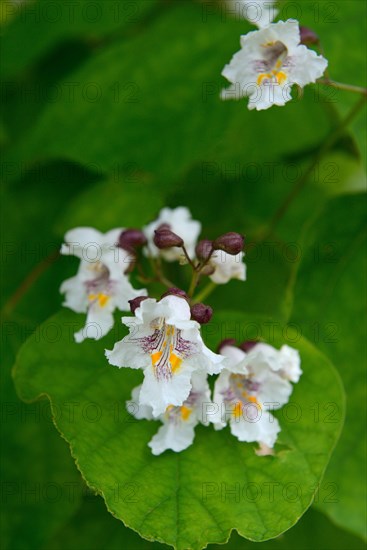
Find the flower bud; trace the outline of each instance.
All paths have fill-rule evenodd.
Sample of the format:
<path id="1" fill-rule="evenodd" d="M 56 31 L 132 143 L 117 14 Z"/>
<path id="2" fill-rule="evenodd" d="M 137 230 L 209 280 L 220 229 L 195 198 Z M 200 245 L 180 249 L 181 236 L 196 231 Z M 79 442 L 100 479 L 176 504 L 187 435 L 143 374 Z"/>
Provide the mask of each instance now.
<path id="1" fill-rule="evenodd" d="M 119 237 L 118 246 L 128 251 L 132 251 L 136 248 L 140 247 L 146 244 L 147 240 L 143 232 L 139 230 L 135 229 L 127 229 L 122 232 Z"/>
<path id="2" fill-rule="evenodd" d="M 200 274 L 205 276 L 209 276 L 213 274 L 215 271 L 215 267 L 209 264 L 207 264 L 200 270 Z"/>
<path id="3" fill-rule="evenodd" d="M 233 232 L 229 232 L 217 238 L 213 243 L 213 248 L 216 250 L 222 250 L 227 253 L 231 255 L 236 255 L 242 251 L 244 247 L 244 237 L 238 233 Z"/>
<path id="4" fill-rule="evenodd" d="M 311 29 L 307 27 L 303 26 L 300 26 L 300 34 L 301 44 L 306 45 L 318 44 L 319 42 L 319 38 L 317 34 Z"/>
<path id="5" fill-rule="evenodd" d="M 253 349 L 259 342 L 256 340 L 250 340 L 243 342 L 239 347 L 245 352 L 247 353 Z"/>
<path id="6" fill-rule="evenodd" d="M 205 324 L 209 322 L 211 320 L 213 313 L 213 311 L 211 307 L 207 305 L 200 303 L 193 305 L 191 309 L 191 318 L 201 324 Z"/>
<path id="7" fill-rule="evenodd" d="M 199 241 L 195 249 L 197 258 L 200 260 L 206 261 L 209 257 L 211 254 L 213 250 L 213 245 L 212 241 L 208 240 L 203 240 Z"/>
<path id="8" fill-rule="evenodd" d="M 141 303 L 149 297 L 146 296 L 140 296 L 130 300 L 129 299 L 130 309 L 131 313 L 135 314 L 136 309 L 140 307 Z"/>
<path id="9" fill-rule="evenodd" d="M 162 293 L 161 299 L 167 296 L 173 295 L 174 296 L 180 297 L 185 299 L 188 300 L 188 296 L 187 296 L 186 292 L 178 288 L 174 287 L 171 288 L 169 288 L 163 295 Z"/>
<path id="10" fill-rule="evenodd" d="M 229 339 L 226 339 L 222 340 L 218 346 L 217 351 L 217 353 L 220 353 L 222 349 L 226 346 L 237 346 L 236 340 L 228 338 Z"/>
<path id="11" fill-rule="evenodd" d="M 183 239 L 176 234 L 170 230 L 166 228 L 161 228 L 155 231 L 154 239 L 153 240 L 155 245 L 160 249 L 164 249 L 172 247 L 181 247 L 184 243 Z"/>

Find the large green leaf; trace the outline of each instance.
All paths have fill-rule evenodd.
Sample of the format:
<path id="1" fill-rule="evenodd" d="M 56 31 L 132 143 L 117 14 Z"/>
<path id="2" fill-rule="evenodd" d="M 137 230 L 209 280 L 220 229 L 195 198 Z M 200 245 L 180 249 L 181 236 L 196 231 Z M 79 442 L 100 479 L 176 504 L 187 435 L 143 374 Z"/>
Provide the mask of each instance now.
<path id="1" fill-rule="evenodd" d="M 28 405 L 20 401 L 16 396 L 10 374 L 11 365 L 14 360 L 12 351 L 9 347 L 6 353 L 3 348 L 2 359 L 1 411 L 2 433 L 1 458 L 2 469 L 1 484 L 2 513 L 1 530 L 2 547 L 6 550 L 37 550 L 53 535 L 56 530 L 77 511 L 85 486 L 72 461 L 65 442 L 61 440 L 52 423 L 49 403 L 45 400 Z M 18 339 L 26 329 L 14 321 L 4 323 L 2 335 L 2 346 L 6 345 L 10 339 Z"/>
<path id="2" fill-rule="evenodd" d="M 366 270 L 365 257 L 366 224 L 365 219 L 365 195 L 337 197 L 328 204 L 306 234 L 303 258 L 300 268 L 295 289 L 295 299 L 292 318 L 302 329 L 304 334 L 311 339 L 332 359 L 339 371 L 347 391 L 347 413 L 345 426 L 340 440 L 327 470 L 326 479 L 338 487 L 337 495 L 333 502 L 322 502 L 317 505 L 340 525 L 360 535 L 365 537 L 365 513 L 366 507 L 365 476 L 361 470 L 364 460 L 364 426 L 366 395 L 364 358 L 366 349 L 365 283 L 364 278 Z"/>
<path id="3" fill-rule="evenodd" d="M 61 89 L 71 82 L 77 83 L 73 99 L 62 94 L 44 110 L 32 130 L 13 152 L 13 158 L 28 159 L 54 157 L 68 158 L 84 163 L 94 163 L 105 171 L 112 171 L 128 162 L 136 165 L 138 169 L 148 173 L 153 172 L 166 187 L 194 162 L 213 161 L 220 163 L 235 160 L 242 162 L 268 161 L 283 155 L 315 147 L 315 127 L 319 140 L 323 139 L 335 121 L 330 120 L 321 103 L 315 102 L 312 92 L 306 90 L 304 99 L 288 104 L 286 108 L 274 108 L 266 112 L 249 112 L 245 102 L 222 102 L 219 98 L 220 89 L 226 84 L 220 74 L 223 67 L 238 48 L 240 34 L 251 28 L 246 22 L 227 18 L 224 23 L 218 9 L 211 17 L 203 18 L 203 8 L 188 1 L 173 4 L 139 35 L 131 36 L 128 41 L 115 42 L 97 52 L 80 68 L 58 82 Z"/>
<path id="4" fill-rule="evenodd" d="M 168 546 L 157 543 L 151 543 L 144 540 L 131 530 L 127 529 L 107 512 L 100 497 L 89 497 L 85 498 L 76 515 L 56 533 L 45 546 L 43 550 L 72 550 L 76 548 L 80 550 L 99 550 L 108 543 L 108 550 L 119 550 L 123 547 L 133 550 L 162 550 Z M 225 550 L 250 550 L 254 548 L 266 550 L 310 550 L 311 546 L 315 550 L 325 550 L 331 547 L 335 550 L 364 550 L 363 542 L 333 525 L 324 515 L 310 508 L 293 528 L 277 538 L 261 543 L 251 542 L 240 537 L 236 532 L 232 533 L 230 540 L 225 547 Z M 223 546 L 209 545 L 208 550 L 223 550 Z"/>
<path id="5" fill-rule="evenodd" d="M 245 537 L 259 542 L 274 537 L 294 525 L 310 504 L 336 441 L 343 419 L 343 394 L 338 377 L 327 359 L 302 338 L 296 342 L 302 357 L 304 374 L 293 395 L 291 409 L 298 412 L 296 421 L 292 412 L 278 414 L 282 429 L 276 457 L 261 458 L 255 455 L 253 445 L 241 444 L 226 431 L 217 432 L 209 428 L 198 428 L 195 444 L 183 453 L 166 453 L 159 457 L 151 456 L 147 443 L 157 428 L 157 422 L 137 421 L 126 415 L 124 404 L 132 389 L 141 379 L 141 373 L 131 370 L 122 371 L 108 366 L 103 353 L 105 347 L 110 348 L 118 334 L 110 335 L 100 342 L 87 342 L 79 346 L 72 342 L 72 330 L 81 322 L 71 312 L 61 312 L 41 327 L 41 334 L 53 334 L 40 340 L 32 337 L 18 355 L 15 379 L 18 391 L 24 400 L 33 400 L 42 395 L 47 395 L 55 412 L 60 411 L 54 422 L 70 444 L 72 454 L 89 485 L 102 494 L 110 511 L 145 538 L 166 542 L 178 548 L 202 548 L 207 542 L 226 542 L 232 528 Z M 247 317 L 238 313 L 218 314 L 205 335 L 212 347 L 227 334 L 235 332 L 241 338 L 248 327 L 253 331 L 254 322 L 264 333 L 269 330 L 269 322 L 261 323 L 257 317 Z M 313 409 L 316 402 L 323 408 L 335 402 L 337 410 L 332 423 L 315 422 Z M 280 326 L 273 322 L 274 332 L 269 339 L 277 347 L 285 340 Z M 74 403 L 72 420 L 66 414 L 66 406 L 70 410 L 70 403 Z M 287 337 L 293 341 L 297 335 L 288 327 Z"/>
<path id="6" fill-rule="evenodd" d="M 366 87 L 367 62 L 363 46 L 367 30 L 367 4 L 358 0 L 335 0 L 331 2 L 327 0 L 317 0 L 317 2 L 308 2 L 304 1 L 291 5 L 287 1 L 281 6 L 280 17 L 284 19 L 288 16 L 298 18 L 301 24 L 313 28 L 319 36 L 326 56 L 329 62 L 329 72 L 332 79 L 343 83 Z M 357 94 L 319 85 L 314 88 L 314 101 L 327 103 L 334 106 L 343 116 L 359 98 Z M 366 152 L 367 148 L 365 126 L 365 111 L 352 123 L 352 132 L 358 142 L 360 154 L 366 159 Z"/>
<path id="7" fill-rule="evenodd" d="M 10 2 L 6 3 L 6 11 L 13 16 L 10 22 L 4 29 L 2 40 L 2 73 L 4 78 L 13 77 L 19 72 L 27 68 L 33 63 L 63 41 L 79 39 L 98 45 L 100 39 L 107 34 L 118 29 L 122 37 L 127 27 L 135 25 L 145 16 L 156 7 L 156 0 L 119 0 L 109 1 L 97 0 L 92 2 L 88 0 L 72 3 L 59 1 L 51 2 L 47 0 L 31 0 L 21 5 Z"/>
<path id="8" fill-rule="evenodd" d="M 16 315 L 3 319 L 1 335 L 2 346 L 1 421 L 1 433 L 2 437 L 1 452 L 1 495 L 2 505 L 1 538 L 3 550 L 38 550 L 78 509 L 86 487 L 71 458 L 66 443 L 59 436 L 53 426 L 49 402 L 44 400 L 31 404 L 25 404 L 17 397 L 10 372 L 15 359 L 16 351 L 40 319 L 32 310 L 32 322 L 19 321 Z"/>

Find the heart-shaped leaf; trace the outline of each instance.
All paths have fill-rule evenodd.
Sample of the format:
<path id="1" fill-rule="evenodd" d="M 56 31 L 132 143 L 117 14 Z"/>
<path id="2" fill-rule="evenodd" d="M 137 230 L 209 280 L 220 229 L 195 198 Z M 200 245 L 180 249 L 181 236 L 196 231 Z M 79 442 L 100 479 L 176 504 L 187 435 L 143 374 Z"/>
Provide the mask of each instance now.
<path id="1" fill-rule="evenodd" d="M 270 343 L 278 347 L 286 338 L 300 350 L 304 374 L 295 389 L 290 403 L 277 413 L 282 429 L 276 448 L 276 456 L 260 457 L 255 455 L 253 445 L 238 442 L 226 429 L 219 433 L 210 428 L 198 427 L 194 444 L 184 452 L 177 454 L 169 451 L 158 457 L 152 455 L 147 444 L 160 425 L 156 421 L 137 421 L 126 412 L 125 402 L 130 396 L 132 388 L 140 382 L 143 373 L 127 369 L 119 370 L 108 365 L 103 353 L 105 347 L 110 348 L 120 335 L 112 334 L 100 342 L 73 343 L 72 334 L 81 321 L 74 315 L 65 311 L 49 319 L 23 347 L 18 357 L 15 378 L 18 391 L 24 400 L 33 400 L 45 393 L 50 399 L 57 427 L 70 444 L 72 454 L 89 485 L 102 494 L 111 513 L 146 538 L 170 544 L 179 549 L 202 548 L 209 542 L 226 542 L 232 529 L 236 529 L 242 536 L 257 541 L 275 537 L 295 524 L 311 503 L 341 429 L 343 418 L 343 393 L 338 376 L 329 361 L 290 327 L 283 329 L 275 322 L 260 322 L 259 318 L 228 312 L 217 315 L 204 335 L 212 347 L 227 334 L 243 338 L 256 327 Z M 334 415 L 328 419 L 315 417 L 316 408 L 333 407 Z"/>

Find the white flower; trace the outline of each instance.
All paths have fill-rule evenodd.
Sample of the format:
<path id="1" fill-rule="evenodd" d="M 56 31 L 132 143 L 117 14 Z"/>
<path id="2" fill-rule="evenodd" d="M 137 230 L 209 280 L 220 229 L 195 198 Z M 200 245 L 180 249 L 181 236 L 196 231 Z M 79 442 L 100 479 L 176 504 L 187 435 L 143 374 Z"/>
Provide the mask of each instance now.
<path id="1" fill-rule="evenodd" d="M 157 219 L 143 228 L 143 230 L 148 242 L 148 248 L 147 253 L 153 257 L 161 256 L 168 261 L 182 260 L 183 256 L 182 248 L 174 247 L 165 250 L 161 250 L 156 247 L 153 241 L 154 235 L 154 231 L 163 225 L 168 225 L 170 230 L 183 239 L 185 247 L 190 257 L 194 257 L 197 240 L 201 230 L 201 223 L 195 220 L 192 220 L 190 211 L 185 207 L 178 207 L 174 209 L 166 208 L 162 209 Z"/>
<path id="2" fill-rule="evenodd" d="M 236 255 L 231 255 L 223 251 L 218 250 L 210 257 L 210 265 L 216 269 L 210 278 L 215 284 L 226 284 L 232 279 L 238 279 L 242 281 L 246 280 L 246 266 L 243 262 L 244 253 L 242 252 Z"/>
<path id="3" fill-rule="evenodd" d="M 204 345 L 200 333 L 200 326 L 196 321 L 190 320 L 190 308 L 186 300 L 177 296 L 169 295 L 158 302 L 154 299 L 145 299 L 135 311 L 135 317 L 128 317 L 122 318 L 122 322 L 129 327 L 130 334 L 114 345 L 113 351 L 105 351 L 110 364 L 120 367 L 127 367 L 144 370 L 144 381 L 140 390 L 139 404 L 151 406 L 155 417 L 163 413 L 169 405 L 181 406 L 188 396 L 192 386 L 191 380 L 194 371 L 202 371 L 206 373 L 213 374 L 219 373 L 222 367 L 223 357 L 212 352 Z"/>
<path id="4" fill-rule="evenodd" d="M 259 453 L 268 454 L 273 447 L 280 429 L 278 421 L 269 411 L 278 409 L 288 402 L 293 389 L 291 384 L 284 376 L 284 368 L 289 368 L 290 363 L 294 364 L 294 355 L 289 362 L 289 347 L 284 345 L 280 352 L 266 344 L 258 343 L 247 353 L 231 345 L 225 345 L 220 352 L 226 357 L 225 367 L 216 382 L 214 393 L 214 401 L 218 406 L 218 411 L 215 428 L 220 430 L 229 422 L 231 431 L 240 441 L 253 442 L 259 442 L 263 450 Z"/>
<path id="5" fill-rule="evenodd" d="M 256 364 L 258 368 L 269 368 L 279 374 L 283 378 L 291 381 L 295 383 L 299 381 L 302 371 L 300 367 L 300 358 L 298 350 L 286 345 L 284 345 L 278 350 L 267 344 L 258 342 L 243 358 L 242 364 L 246 367 L 252 364 Z"/>
<path id="6" fill-rule="evenodd" d="M 241 50 L 234 55 L 230 63 L 223 69 L 222 74 L 233 84 L 227 89 L 222 91 L 221 99 L 238 99 L 244 96 L 249 96 L 248 108 L 260 110 L 266 109 L 274 105 L 282 106 L 291 99 L 290 91 L 293 84 L 303 87 L 310 83 L 314 83 L 324 72 L 328 63 L 324 58 L 300 43 L 300 32 L 298 22 L 291 19 L 285 22 L 281 21 L 271 24 L 267 27 L 241 36 Z"/>
<path id="7" fill-rule="evenodd" d="M 260 28 L 267 26 L 274 20 L 279 11 L 275 9 L 272 1 L 268 0 L 228 0 L 228 6 L 231 10 L 235 10 L 235 13 L 240 17 L 246 19 Z"/>
<path id="8" fill-rule="evenodd" d="M 168 406 L 164 413 L 158 417 L 164 423 L 148 444 L 154 455 L 158 455 L 169 449 L 179 452 L 189 447 L 193 442 L 195 435 L 195 426 L 200 423 L 208 426 L 210 417 L 207 413 L 213 406 L 210 396 L 210 389 L 207 380 L 207 374 L 200 372 L 195 372 L 192 377 L 192 388 L 190 394 L 181 406 Z M 151 407 L 139 405 L 141 385 L 133 390 L 132 395 L 132 400 L 126 404 L 128 409 L 137 419 L 144 418 L 150 420 L 154 418 Z"/>
<path id="9" fill-rule="evenodd" d="M 87 313 L 86 325 L 74 335 L 76 342 L 80 343 L 86 338 L 100 339 L 113 327 L 113 313 L 116 308 L 126 312 L 130 309 L 128 301 L 142 295 L 146 295 L 146 289 L 136 290 L 132 287 L 124 273 L 128 265 L 130 258 L 127 252 L 114 246 L 121 231 L 120 229 L 113 230 L 104 235 L 91 228 L 77 228 L 67 233 L 65 239 L 67 244 L 62 245 L 61 253 L 74 255 L 81 259 L 77 275 L 64 281 L 60 288 L 60 292 L 66 295 L 63 305 L 79 313 Z"/>
<path id="10" fill-rule="evenodd" d="M 119 276 L 121 273 L 126 271 L 131 261 L 131 256 L 127 251 L 117 247 L 119 237 L 123 230 L 122 228 L 116 228 L 104 234 L 93 228 L 87 227 L 80 227 L 68 231 L 65 236 L 65 243 L 61 248 L 61 254 L 68 255 L 73 255 L 88 263 L 95 264 L 98 262 L 107 266 L 111 274 Z"/>

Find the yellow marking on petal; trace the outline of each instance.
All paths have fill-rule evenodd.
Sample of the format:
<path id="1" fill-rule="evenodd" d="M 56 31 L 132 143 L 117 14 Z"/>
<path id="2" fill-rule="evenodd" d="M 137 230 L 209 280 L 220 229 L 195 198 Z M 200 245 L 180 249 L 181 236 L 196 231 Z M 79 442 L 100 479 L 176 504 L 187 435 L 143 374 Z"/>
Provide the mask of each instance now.
<path id="1" fill-rule="evenodd" d="M 276 78 L 279 84 L 281 84 L 287 80 L 287 76 L 283 71 L 279 71 L 276 76 Z"/>
<path id="2" fill-rule="evenodd" d="M 260 404 L 255 396 L 248 396 L 248 400 L 253 403 L 257 405 L 256 406 L 260 409 L 262 408 Z"/>
<path id="3" fill-rule="evenodd" d="M 235 418 L 238 419 L 242 416 L 242 404 L 238 401 L 233 407 L 232 413 Z"/>
<path id="4" fill-rule="evenodd" d="M 105 294 L 101 293 L 98 296 L 98 300 L 100 307 L 105 307 L 109 300 L 109 296 Z"/>
<path id="5" fill-rule="evenodd" d="M 110 298 L 108 295 L 101 293 L 97 293 L 99 294 L 90 294 L 88 295 L 88 299 L 89 301 L 93 301 L 98 300 L 99 305 L 100 307 L 104 307 L 108 302 Z"/>
<path id="6" fill-rule="evenodd" d="M 183 405 L 182 407 L 181 405 L 181 418 L 186 421 L 190 417 L 192 410 L 189 408 Z"/>
<path id="7" fill-rule="evenodd" d="M 263 80 L 271 78 L 271 74 L 269 73 L 262 73 L 258 76 L 257 80 L 257 84 L 260 86 L 262 84 Z"/>
<path id="8" fill-rule="evenodd" d="M 161 351 L 157 351 L 157 352 L 151 354 L 152 365 L 155 366 L 156 364 L 160 359 L 162 355 L 162 353 Z"/>
<path id="9" fill-rule="evenodd" d="M 275 69 L 280 69 L 282 65 L 282 61 L 280 60 L 278 60 L 275 65 Z"/>
<path id="10" fill-rule="evenodd" d="M 182 361 L 182 359 L 175 354 L 173 353 L 171 353 L 169 357 L 169 359 L 173 373 L 180 368 Z"/>

